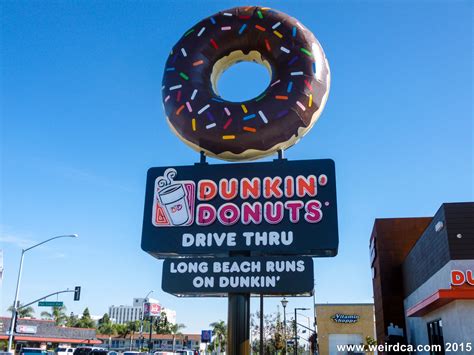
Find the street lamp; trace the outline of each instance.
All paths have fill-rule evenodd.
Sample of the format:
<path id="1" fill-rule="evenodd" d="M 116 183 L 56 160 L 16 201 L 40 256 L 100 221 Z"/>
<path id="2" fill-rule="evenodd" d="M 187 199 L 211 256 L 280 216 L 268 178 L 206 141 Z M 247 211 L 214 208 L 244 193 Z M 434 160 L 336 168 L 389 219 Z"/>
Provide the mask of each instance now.
<path id="1" fill-rule="evenodd" d="M 295 308 L 294 310 L 295 320 L 294 329 L 295 337 L 294 354 L 295 355 L 297 355 L 298 345 L 297 325 L 297 310 L 309 310 L 309 308 Z"/>
<path id="2" fill-rule="evenodd" d="M 148 300 L 149 295 L 153 293 L 154 291 L 155 290 L 150 290 L 144 298 L 144 303 L 143 301 L 142 307 L 140 323 L 140 350 L 139 348 L 140 352 L 142 347 L 143 349 L 143 340 L 144 340 L 143 336 L 143 332 L 144 314 L 144 305 Z M 150 326 L 151 328 L 151 324 L 150 322 Z"/>
<path id="3" fill-rule="evenodd" d="M 283 312 L 284 318 L 283 322 L 284 326 L 283 328 L 284 332 L 283 336 L 285 343 L 285 355 L 287 355 L 287 347 L 286 330 L 286 307 L 289 301 L 288 301 L 285 296 L 281 301 L 281 303 L 283 307 L 284 311 Z"/>
<path id="4" fill-rule="evenodd" d="M 23 263 L 24 258 L 24 254 L 28 251 L 39 246 L 55 239 L 64 238 L 76 238 L 79 236 L 76 234 L 71 234 L 69 235 L 62 235 L 50 238 L 32 246 L 28 248 L 22 250 L 18 275 L 16 289 L 15 297 L 13 305 L 11 322 L 10 327 L 10 331 L 8 345 L 8 351 L 11 352 L 12 343 L 13 343 L 14 326 L 16 322 L 18 309 L 19 304 L 18 303 L 19 291 L 21 279 Z"/>

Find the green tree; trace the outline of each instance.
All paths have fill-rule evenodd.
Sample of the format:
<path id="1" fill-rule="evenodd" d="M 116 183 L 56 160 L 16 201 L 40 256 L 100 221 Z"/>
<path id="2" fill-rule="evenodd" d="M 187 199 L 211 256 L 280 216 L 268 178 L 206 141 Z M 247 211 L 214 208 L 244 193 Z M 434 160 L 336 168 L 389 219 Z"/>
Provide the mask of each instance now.
<path id="1" fill-rule="evenodd" d="M 138 321 L 132 321 L 126 323 L 126 327 L 130 336 L 130 351 L 132 348 L 134 334 L 138 331 L 139 331 L 140 326 L 140 322 Z"/>
<path id="2" fill-rule="evenodd" d="M 48 312 L 45 311 L 41 312 L 41 317 L 54 320 L 56 325 L 64 325 L 66 322 L 68 317 L 67 316 L 65 312 L 67 308 L 63 305 L 64 306 L 56 306 L 52 307 L 51 312 L 52 313 Z"/>
<path id="3" fill-rule="evenodd" d="M 18 318 L 26 318 L 33 317 L 35 311 L 34 311 L 33 307 L 29 306 L 27 307 L 18 309 L 17 314 Z M 13 312 L 13 306 L 10 306 L 8 309 L 9 312 Z M 22 307 L 21 303 L 20 305 L 19 303 L 19 307 Z"/>
<path id="4" fill-rule="evenodd" d="M 168 320 L 166 315 L 165 313 L 161 313 L 161 315 L 155 320 L 153 324 L 155 330 L 157 334 L 170 334 L 171 332 L 170 326 L 172 325 Z"/>
<path id="5" fill-rule="evenodd" d="M 176 335 L 182 335 L 181 330 L 185 328 L 186 327 L 185 325 L 180 323 L 175 323 L 177 324 L 173 324 L 168 328 L 170 328 L 170 332 L 173 336 L 173 344 L 172 349 L 174 353 L 175 350 L 175 345 Z"/>
<path id="6" fill-rule="evenodd" d="M 69 316 L 67 317 L 65 325 L 69 327 L 76 327 L 76 326 L 78 322 L 78 316 L 71 312 Z"/>
<path id="7" fill-rule="evenodd" d="M 221 349 L 225 347 L 226 343 L 227 327 L 226 323 L 224 321 L 220 320 L 221 321 L 211 323 L 210 326 L 214 329 L 212 329 L 214 337 L 213 342 L 218 344 L 217 345 L 218 353 L 219 355 L 221 353 Z"/>
<path id="8" fill-rule="evenodd" d="M 98 322 L 98 327 L 97 329 L 100 334 L 108 335 L 112 335 L 115 333 L 115 329 L 110 319 L 109 315 L 106 312 Z"/>
<path id="9" fill-rule="evenodd" d="M 94 328 L 95 326 L 95 324 L 90 315 L 89 309 L 86 307 L 83 312 L 82 316 L 77 322 L 75 326 L 81 328 Z"/>
<path id="10" fill-rule="evenodd" d="M 129 332 L 129 329 L 126 324 L 114 324 L 113 326 L 118 337 L 124 339 L 128 336 Z"/>

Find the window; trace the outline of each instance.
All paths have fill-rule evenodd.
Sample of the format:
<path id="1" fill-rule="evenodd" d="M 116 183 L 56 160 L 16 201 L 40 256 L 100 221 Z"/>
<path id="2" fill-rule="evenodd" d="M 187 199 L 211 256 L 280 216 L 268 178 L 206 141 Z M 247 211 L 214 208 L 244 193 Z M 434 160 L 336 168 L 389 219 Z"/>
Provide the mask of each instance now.
<path id="1" fill-rule="evenodd" d="M 437 349 L 432 349 L 429 355 L 445 355 L 444 343 L 443 334 L 442 324 L 442 320 L 438 320 L 427 323 L 427 327 L 429 342 L 430 346 L 437 346 Z"/>

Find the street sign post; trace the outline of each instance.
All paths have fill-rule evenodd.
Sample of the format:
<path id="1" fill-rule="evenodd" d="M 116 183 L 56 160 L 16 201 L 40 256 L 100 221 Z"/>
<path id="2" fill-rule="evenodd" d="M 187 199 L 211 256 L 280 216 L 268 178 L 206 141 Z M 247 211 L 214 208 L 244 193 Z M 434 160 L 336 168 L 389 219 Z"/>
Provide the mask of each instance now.
<path id="1" fill-rule="evenodd" d="M 63 306 L 63 302 L 61 301 L 40 301 L 39 303 L 38 301 L 38 306 L 43 307 L 59 307 Z"/>

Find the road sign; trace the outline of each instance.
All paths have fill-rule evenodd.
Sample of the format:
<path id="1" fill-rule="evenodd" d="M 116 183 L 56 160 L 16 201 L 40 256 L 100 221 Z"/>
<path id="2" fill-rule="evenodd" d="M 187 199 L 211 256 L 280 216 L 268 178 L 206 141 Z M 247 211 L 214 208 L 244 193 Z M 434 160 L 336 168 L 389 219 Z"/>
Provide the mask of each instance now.
<path id="1" fill-rule="evenodd" d="M 292 256 L 290 257 L 241 257 L 219 258 L 191 258 L 165 259 L 163 266 L 162 289 L 166 292 L 179 296 L 224 296 L 230 293 L 248 293 L 270 295 L 309 295 L 313 290 L 314 284 L 313 263 L 311 257 L 302 257 Z"/>
<path id="2" fill-rule="evenodd" d="M 209 343 L 211 341 L 212 335 L 212 330 L 202 330 L 201 333 L 201 343 Z"/>
<path id="3" fill-rule="evenodd" d="M 147 317 L 156 317 L 160 316 L 162 307 L 157 303 L 148 302 L 144 303 L 144 316 Z"/>
<path id="4" fill-rule="evenodd" d="M 148 170 L 142 237 L 142 249 L 158 258 L 180 255 L 202 255 L 225 256 L 231 251 L 248 251 L 255 255 L 293 255 L 336 256 L 338 248 L 337 208 L 334 163 L 331 159 L 292 161 L 281 159 L 272 162 L 233 164 L 221 164 L 152 168 Z"/>
<path id="5" fill-rule="evenodd" d="M 38 301 L 38 306 L 43 307 L 59 307 L 63 306 L 63 302 L 61 301 L 40 301 L 39 303 Z"/>

